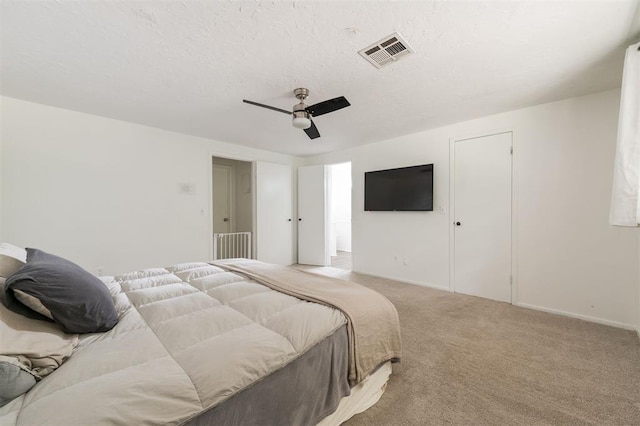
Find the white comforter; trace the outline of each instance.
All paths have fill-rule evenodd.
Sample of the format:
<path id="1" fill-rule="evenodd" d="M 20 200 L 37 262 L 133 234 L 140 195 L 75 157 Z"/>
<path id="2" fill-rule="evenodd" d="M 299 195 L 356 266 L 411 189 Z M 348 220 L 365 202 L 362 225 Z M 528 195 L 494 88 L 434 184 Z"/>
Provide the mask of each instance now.
<path id="1" fill-rule="evenodd" d="M 31 391 L 0 409 L 0 424 L 14 425 L 179 424 L 218 404 L 262 377 L 282 367 L 346 323 L 345 317 L 336 309 L 300 300 L 275 291 L 241 276 L 204 263 L 190 263 L 132 273 L 104 280 L 112 292 L 120 318 L 119 323 L 109 332 L 83 336 L 72 357 L 57 370 L 38 383 Z"/>

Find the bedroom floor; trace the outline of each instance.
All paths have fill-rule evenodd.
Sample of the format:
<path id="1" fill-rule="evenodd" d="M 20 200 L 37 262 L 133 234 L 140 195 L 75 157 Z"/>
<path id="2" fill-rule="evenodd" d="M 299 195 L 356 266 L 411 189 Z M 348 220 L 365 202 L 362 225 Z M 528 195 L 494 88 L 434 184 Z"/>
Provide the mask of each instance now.
<path id="1" fill-rule="evenodd" d="M 513 306 L 508 304 L 460 294 L 455 294 L 329 267 L 297 266 L 304 270 L 350 280 L 379 291 L 392 301 L 398 310 L 402 328 L 403 348 L 402 362 L 396 365 L 385 393 L 375 406 L 344 424 L 349 426 L 368 425 L 411 425 L 448 424 L 459 425 L 534 424 L 538 425 L 595 424 L 640 424 L 640 340 L 635 332 Z"/>

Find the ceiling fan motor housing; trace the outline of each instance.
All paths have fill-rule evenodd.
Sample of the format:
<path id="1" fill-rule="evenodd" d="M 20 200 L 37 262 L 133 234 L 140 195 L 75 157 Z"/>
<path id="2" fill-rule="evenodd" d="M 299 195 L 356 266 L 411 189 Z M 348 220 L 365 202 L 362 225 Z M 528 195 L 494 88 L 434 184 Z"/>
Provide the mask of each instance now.
<path id="1" fill-rule="evenodd" d="M 296 88 L 298 89 L 294 89 L 294 93 L 295 97 L 299 99 L 301 102 L 305 100 L 309 95 L 309 90 L 305 88 Z"/>

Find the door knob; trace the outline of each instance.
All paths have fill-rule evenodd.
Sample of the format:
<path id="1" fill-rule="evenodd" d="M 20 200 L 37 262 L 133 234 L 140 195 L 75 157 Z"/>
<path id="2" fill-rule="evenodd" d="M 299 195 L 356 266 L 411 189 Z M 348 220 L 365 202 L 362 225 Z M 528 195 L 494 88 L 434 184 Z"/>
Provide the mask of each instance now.
<path id="1" fill-rule="evenodd" d="M 224 223 L 225 222 L 228 222 L 229 220 L 229 218 L 223 218 Z"/>
<path id="2" fill-rule="evenodd" d="M 460 223 L 459 221 L 454 224 L 457 226 L 461 226 L 461 221 Z"/>
<path id="3" fill-rule="evenodd" d="M 298 218 L 298 221 L 302 221 L 302 218 Z"/>
<path id="4" fill-rule="evenodd" d="M 290 222 L 293 220 L 290 218 L 287 220 Z"/>

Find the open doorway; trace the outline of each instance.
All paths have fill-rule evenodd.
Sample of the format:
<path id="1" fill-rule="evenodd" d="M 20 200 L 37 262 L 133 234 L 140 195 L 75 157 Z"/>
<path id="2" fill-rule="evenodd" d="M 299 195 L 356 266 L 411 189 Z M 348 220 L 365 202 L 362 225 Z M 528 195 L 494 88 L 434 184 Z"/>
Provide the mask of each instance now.
<path id="1" fill-rule="evenodd" d="M 220 259 L 242 257 L 253 258 L 253 218 L 252 163 L 248 162 L 218 157 L 212 157 L 212 203 L 213 259 Z"/>
<path id="2" fill-rule="evenodd" d="M 329 201 L 328 216 L 328 244 L 332 267 L 349 270 L 352 269 L 351 219 L 351 199 L 352 193 L 351 162 L 338 164 L 328 166 L 329 187 L 328 196 Z"/>

